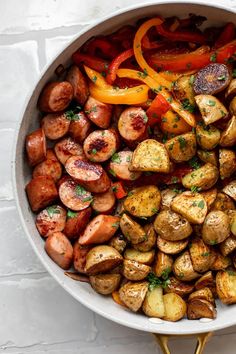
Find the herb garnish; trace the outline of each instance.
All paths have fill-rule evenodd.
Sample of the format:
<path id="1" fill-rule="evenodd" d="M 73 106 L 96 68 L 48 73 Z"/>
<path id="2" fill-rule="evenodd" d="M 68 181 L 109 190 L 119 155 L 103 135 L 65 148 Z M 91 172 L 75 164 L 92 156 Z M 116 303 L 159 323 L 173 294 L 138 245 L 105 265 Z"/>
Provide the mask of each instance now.
<path id="1" fill-rule="evenodd" d="M 58 209 L 56 205 L 52 205 L 54 206 L 50 206 L 46 208 L 48 214 L 50 218 L 52 218 L 54 214 L 60 214 L 60 210 Z"/>
<path id="2" fill-rule="evenodd" d="M 159 278 L 152 272 L 148 274 L 147 279 L 149 283 L 149 290 L 151 291 L 155 289 L 156 287 L 160 287 L 165 288 L 170 284 L 170 280 L 168 279 L 163 280 Z"/>

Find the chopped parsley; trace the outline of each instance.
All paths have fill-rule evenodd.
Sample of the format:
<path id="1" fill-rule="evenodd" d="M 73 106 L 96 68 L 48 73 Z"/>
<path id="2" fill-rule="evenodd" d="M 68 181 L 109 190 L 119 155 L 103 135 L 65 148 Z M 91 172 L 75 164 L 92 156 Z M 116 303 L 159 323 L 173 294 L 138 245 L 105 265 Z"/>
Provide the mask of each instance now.
<path id="1" fill-rule="evenodd" d="M 67 211 L 67 216 L 68 218 L 72 218 L 76 217 L 78 213 L 70 210 Z"/>
<path id="2" fill-rule="evenodd" d="M 236 78 L 236 69 L 233 69 L 232 73 L 232 77 L 235 78 Z"/>
<path id="3" fill-rule="evenodd" d="M 145 79 L 148 75 L 147 70 L 148 69 L 144 68 L 143 72 L 138 72 L 138 76 L 141 78 Z"/>
<path id="4" fill-rule="evenodd" d="M 178 276 L 180 279 L 184 277 L 184 273 L 182 272 L 178 274 Z"/>
<path id="5" fill-rule="evenodd" d="M 177 177 L 176 178 L 175 176 L 171 178 L 171 183 L 173 183 L 174 184 L 179 182 L 177 181 L 179 181 Z"/>
<path id="6" fill-rule="evenodd" d="M 217 241 L 215 240 L 210 240 L 210 244 L 212 245 L 216 245 L 217 243 Z"/>
<path id="7" fill-rule="evenodd" d="M 132 196 L 134 193 L 131 191 L 128 192 L 128 197 Z"/>
<path id="8" fill-rule="evenodd" d="M 112 190 L 115 194 L 118 190 L 118 187 L 116 186 L 112 186 Z"/>
<path id="9" fill-rule="evenodd" d="M 65 114 L 66 118 L 71 121 L 76 121 L 80 120 L 80 115 L 78 113 L 83 109 L 79 106 L 76 106 L 76 108 L 66 111 Z"/>
<path id="10" fill-rule="evenodd" d="M 217 54 L 215 53 L 213 53 L 210 58 L 211 63 L 212 62 L 216 62 L 216 61 L 217 57 L 216 59 Z"/>
<path id="11" fill-rule="evenodd" d="M 193 113 L 195 109 L 195 106 L 194 105 L 190 103 L 189 98 L 188 100 L 187 98 L 183 100 L 182 103 L 182 108 L 185 110 L 190 111 L 188 112 Z"/>
<path id="12" fill-rule="evenodd" d="M 198 160 L 196 156 L 192 158 L 188 161 L 189 166 L 195 169 L 197 169 L 201 167 L 201 165 Z"/>
<path id="13" fill-rule="evenodd" d="M 218 77 L 217 80 L 220 81 L 225 81 L 226 77 L 225 75 L 222 75 Z"/>
<path id="14" fill-rule="evenodd" d="M 197 205 L 200 209 L 203 209 L 205 205 L 205 203 L 202 199 Z"/>
<path id="15" fill-rule="evenodd" d="M 120 223 L 118 222 L 120 221 L 117 222 L 113 224 L 112 225 L 113 228 L 118 228 Z"/>
<path id="16" fill-rule="evenodd" d="M 185 137 L 184 139 L 181 135 L 180 137 L 179 135 L 178 140 L 180 147 L 180 149 L 184 149 L 186 147 L 187 143 L 185 139 Z"/>
<path id="17" fill-rule="evenodd" d="M 201 256 L 206 257 L 208 257 L 210 254 L 210 252 L 205 252 L 201 254 Z"/>
<path id="18" fill-rule="evenodd" d="M 210 106 L 215 106 L 216 104 L 217 103 L 213 100 L 208 100 L 207 105 Z"/>
<path id="19" fill-rule="evenodd" d="M 169 275 L 171 272 L 171 267 L 168 267 L 162 272 L 161 277 L 165 280 L 167 280 L 169 276 Z"/>
<path id="20" fill-rule="evenodd" d="M 50 206 L 46 208 L 48 214 L 50 218 L 52 218 L 54 214 L 60 214 L 60 210 L 58 209 L 56 205 L 52 205 L 54 206 Z"/>
<path id="21" fill-rule="evenodd" d="M 92 79 L 92 80 L 95 84 L 97 80 L 97 76 L 93 76 Z"/>
<path id="22" fill-rule="evenodd" d="M 163 280 L 159 278 L 152 272 L 148 274 L 147 279 L 149 283 L 149 290 L 151 291 L 155 289 L 156 287 L 160 287 L 165 288 L 170 284 L 170 280 L 168 279 L 163 279 Z"/>
<path id="23" fill-rule="evenodd" d="M 164 122 L 162 123 L 167 122 L 167 118 L 163 117 L 162 116 L 161 121 Z"/>
<path id="24" fill-rule="evenodd" d="M 120 164 L 121 162 L 121 161 L 120 157 L 118 153 L 114 153 L 111 158 L 112 162 L 114 162 Z"/>
<path id="25" fill-rule="evenodd" d="M 131 162 L 131 156 L 127 156 L 126 158 L 126 162 Z"/>
<path id="26" fill-rule="evenodd" d="M 94 147 L 91 151 L 91 152 L 94 156 L 97 152 L 97 151 Z"/>
<path id="27" fill-rule="evenodd" d="M 93 112 L 97 112 L 97 108 L 98 107 L 94 106 L 89 110 L 85 110 L 85 113 L 88 114 L 89 114 Z"/>
<path id="28" fill-rule="evenodd" d="M 236 274 L 236 272 L 232 270 L 227 270 L 227 273 L 231 276 L 235 276 Z"/>
<path id="29" fill-rule="evenodd" d="M 195 76 L 193 75 L 191 75 L 189 81 L 190 85 L 193 85 L 195 78 Z"/>
<path id="30" fill-rule="evenodd" d="M 153 208 L 150 210 L 154 213 L 157 213 L 158 211 L 158 209 L 157 208 Z"/>
<path id="31" fill-rule="evenodd" d="M 168 148 L 169 151 L 172 151 L 174 146 L 174 142 L 171 142 Z"/>
<path id="32" fill-rule="evenodd" d="M 173 97 L 171 96 L 167 98 L 167 100 L 170 104 L 173 100 Z"/>
<path id="33" fill-rule="evenodd" d="M 191 188 L 191 192 L 194 193 L 196 193 L 200 191 L 200 188 L 196 186 L 192 186 Z"/>
<path id="34" fill-rule="evenodd" d="M 113 176 L 116 177 L 116 174 L 113 169 L 109 169 L 109 173 Z"/>

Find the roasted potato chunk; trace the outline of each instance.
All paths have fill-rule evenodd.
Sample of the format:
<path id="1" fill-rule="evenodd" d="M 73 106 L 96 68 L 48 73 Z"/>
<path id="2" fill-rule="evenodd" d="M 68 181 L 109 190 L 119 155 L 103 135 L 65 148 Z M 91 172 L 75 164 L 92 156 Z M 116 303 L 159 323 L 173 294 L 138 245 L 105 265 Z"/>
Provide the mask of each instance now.
<path id="1" fill-rule="evenodd" d="M 139 281 L 145 279 L 150 272 L 151 271 L 151 267 L 150 266 L 127 259 L 125 259 L 123 265 L 123 270 L 122 272 L 125 278 L 132 281 Z"/>
<path id="2" fill-rule="evenodd" d="M 120 221 L 120 227 L 122 231 L 122 232 L 127 239 L 127 240 L 133 244 L 137 244 L 144 241 L 146 238 L 146 233 L 142 227 L 128 215 L 124 213 L 121 218 Z"/>
<path id="3" fill-rule="evenodd" d="M 173 87 L 173 91 L 176 98 L 181 102 L 187 102 L 191 104 L 193 106 L 195 106 L 194 92 L 193 87 L 191 83 L 191 76 L 189 75 L 182 75 L 176 80 L 174 85 Z"/>
<path id="4" fill-rule="evenodd" d="M 203 223 L 207 213 L 207 205 L 205 200 L 200 193 L 195 193 L 189 192 L 188 191 L 180 194 L 174 199 L 171 205 L 172 210 L 180 214 L 184 217 L 190 222 L 194 224 L 199 224 Z"/>
<path id="5" fill-rule="evenodd" d="M 229 106 L 229 110 L 231 115 L 235 115 L 236 111 L 236 97 L 234 97 L 231 101 Z"/>
<path id="6" fill-rule="evenodd" d="M 124 202 L 124 209 L 128 212 L 133 216 L 138 217 L 150 217 L 157 213 L 160 207 L 161 198 L 161 194 L 159 190 L 156 186 L 152 185 L 146 185 L 148 186 L 139 187 L 132 190 L 126 198 Z"/>
<path id="7" fill-rule="evenodd" d="M 214 260 L 211 266 L 211 270 L 217 271 L 227 269 L 231 264 L 231 259 L 228 257 L 223 256 L 222 254 L 216 251 L 215 251 L 211 253 L 213 253 Z"/>
<path id="8" fill-rule="evenodd" d="M 166 294 L 167 293 L 175 293 L 182 297 L 183 297 L 191 293 L 194 289 L 194 285 L 192 284 L 183 282 L 179 280 L 172 276 L 172 277 L 169 278 L 169 281 L 167 285 L 164 290 Z"/>
<path id="9" fill-rule="evenodd" d="M 236 79 L 232 79 L 225 93 L 225 97 L 228 99 L 234 98 L 232 97 L 235 96 L 236 92 Z"/>
<path id="10" fill-rule="evenodd" d="M 220 145 L 224 147 L 229 147 L 233 146 L 236 142 L 236 118 L 234 115 L 229 121 L 226 128 L 222 133 L 220 141 Z"/>
<path id="11" fill-rule="evenodd" d="M 163 298 L 163 289 L 160 287 L 156 287 L 153 289 L 148 291 L 144 300 L 142 308 L 143 311 L 147 316 L 152 317 L 163 318 L 165 315 L 165 308 Z"/>
<path id="12" fill-rule="evenodd" d="M 146 233 L 146 238 L 144 241 L 137 244 L 133 245 L 134 249 L 135 249 L 142 252 L 146 252 L 151 250 L 155 246 L 156 242 L 156 234 L 154 229 L 153 224 L 146 224 L 143 228 Z"/>
<path id="13" fill-rule="evenodd" d="M 193 269 L 193 265 L 191 259 L 189 251 L 185 251 L 185 252 L 175 259 L 173 266 L 173 271 L 177 279 L 184 281 L 190 281 L 195 279 L 199 277 L 200 275 Z"/>
<path id="14" fill-rule="evenodd" d="M 234 215 L 230 217 L 229 215 L 230 221 L 231 232 L 235 237 L 236 235 L 236 212 L 235 215 Z"/>
<path id="15" fill-rule="evenodd" d="M 225 304 L 231 304 L 236 303 L 236 273 L 233 271 L 219 271 L 216 276 L 216 287 L 217 293 L 221 301 Z"/>
<path id="16" fill-rule="evenodd" d="M 154 223 L 154 227 L 157 233 L 164 239 L 171 241 L 176 241 L 184 239 L 188 237 L 192 232 L 192 228 L 188 221 L 185 218 L 178 214 L 170 210 L 162 210 L 157 216 Z"/>
<path id="17" fill-rule="evenodd" d="M 165 316 L 162 318 L 167 321 L 175 322 L 181 319 L 185 316 L 187 308 L 187 306 L 184 300 L 178 295 L 174 293 L 168 293 L 163 296 L 164 305 L 165 309 Z"/>
<path id="18" fill-rule="evenodd" d="M 89 278 L 90 283 L 94 290 L 100 294 L 104 295 L 108 295 L 115 291 L 119 285 L 121 278 L 120 274 L 100 274 L 96 275 L 91 275 Z"/>
<path id="19" fill-rule="evenodd" d="M 131 170 L 136 171 L 142 171 L 165 172 L 169 172 L 170 167 L 170 163 L 168 154 L 166 149 L 164 145 L 160 143 L 153 139 L 146 139 L 138 145 L 133 154 L 131 164 Z"/>
<path id="20" fill-rule="evenodd" d="M 142 305 L 148 290 L 148 282 L 144 281 L 142 282 L 137 282 L 135 283 L 129 282 L 122 286 L 119 290 L 120 299 L 131 311 L 136 312 L 140 309 Z"/>
<path id="21" fill-rule="evenodd" d="M 231 210 L 235 209 L 235 207 L 234 203 L 230 197 L 223 193 L 219 192 L 217 195 L 215 200 L 211 208 L 212 212 L 214 210 L 218 210 L 226 212 L 227 210 Z"/>
<path id="22" fill-rule="evenodd" d="M 185 134 L 179 135 L 171 139 L 166 142 L 165 146 L 172 161 L 177 162 L 182 162 L 187 161 L 193 157 L 196 153 L 196 137 L 194 133 L 190 132 Z"/>
<path id="23" fill-rule="evenodd" d="M 199 290 L 203 288 L 207 287 L 211 289 L 215 287 L 215 280 L 213 276 L 212 271 L 209 271 L 203 275 L 196 281 L 195 286 L 196 290 Z"/>
<path id="24" fill-rule="evenodd" d="M 173 190 L 168 188 L 161 191 L 161 206 L 160 208 L 161 210 L 170 209 L 171 204 L 174 198 L 176 197 L 177 193 Z"/>
<path id="25" fill-rule="evenodd" d="M 114 268 L 120 264 L 122 263 L 123 259 L 119 252 L 117 250 L 110 246 L 104 245 L 100 245 L 92 248 L 88 253 L 86 257 L 86 259 L 85 272 L 89 275 L 95 275 L 99 273 L 104 273 Z"/>
<path id="26" fill-rule="evenodd" d="M 236 250 L 236 240 L 235 236 L 231 235 L 220 244 L 220 250 L 223 256 L 227 256 L 231 253 Z"/>
<path id="27" fill-rule="evenodd" d="M 205 150 L 211 150 L 213 149 L 219 144 L 221 135 L 220 134 L 220 130 L 215 127 L 212 125 L 210 125 L 206 126 L 206 125 L 202 123 L 198 123 L 198 125 L 196 127 L 196 136 L 197 142 L 200 147 Z"/>
<path id="28" fill-rule="evenodd" d="M 200 94 L 202 95 L 196 95 L 195 98 L 196 103 L 199 109 L 205 124 L 207 125 L 217 121 L 222 118 L 228 115 L 228 112 L 224 105 L 215 97 L 211 95 L 206 95 Z"/>
<path id="29" fill-rule="evenodd" d="M 187 247 L 189 240 L 187 239 L 176 241 L 168 241 L 164 239 L 160 236 L 158 236 L 157 239 L 157 248 L 161 251 L 167 254 L 173 255 L 179 253 Z"/>
<path id="30" fill-rule="evenodd" d="M 233 199 L 235 202 L 236 200 L 236 180 L 234 180 L 232 181 L 225 186 L 222 191 L 227 195 Z"/>
<path id="31" fill-rule="evenodd" d="M 189 251 L 193 267 L 193 269 L 197 272 L 203 273 L 210 269 L 212 263 L 214 259 L 211 253 L 211 249 L 205 244 L 201 238 L 195 237 L 191 239 L 191 246 L 189 247 Z"/>
<path id="32" fill-rule="evenodd" d="M 119 234 L 114 236 L 110 239 L 109 244 L 110 246 L 116 249 L 119 253 L 123 253 L 123 252 L 126 247 L 127 243 L 124 236 L 121 234 Z"/>
<path id="33" fill-rule="evenodd" d="M 191 301 L 193 299 L 202 299 L 207 301 L 211 303 L 215 306 L 215 301 L 212 292 L 209 287 L 204 287 L 204 288 L 197 290 L 193 292 L 189 295 L 188 301 Z"/>
<path id="34" fill-rule="evenodd" d="M 172 257 L 160 251 L 159 251 L 156 256 L 156 259 L 154 264 L 153 269 L 154 272 L 157 277 L 162 277 L 167 278 L 172 269 L 173 261 Z"/>
<path id="35" fill-rule="evenodd" d="M 202 299 L 198 299 L 194 298 L 188 302 L 187 311 L 187 315 L 188 319 L 193 320 L 203 318 L 209 318 L 213 319 L 216 318 L 216 310 L 213 304 L 206 300 Z"/>
<path id="36" fill-rule="evenodd" d="M 220 177 L 222 180 L 226 178 L 231 176 L 236 170 L 236 155 L 234 151 L 233 150 L 225 149 L 219 149 L 219 165 Z"/>
<path id="37" fill-rule="evenodd" d="M 202 192 L 199 193 L 202 195 L 205 200 L 207 204 L 207 209 L 209 210 L 215 201 L 217 196 L 217 190 L 216 188 L 212 188 L 212 189 Z"/>
<path id="38" fill-rule="evenodd" d="M 210 245 L 214 245 L 223 242 L 230 234 L 230 222 L 229 218 L 227 214 L 221 211 L 217 210 L 218 211 L 211 211 L 207 216 L 203 224 L 202 231 L 202 237 L 205 243 Z"/>
<path id="39" fill-rule="evenodd" d="M 155 256 L 155 250 L 151 250 L 146 252 L 141 252 L 137 250 L 129 248 L 125 250 L 124 257 L 126 259 L 133 260 L 143 264 L 149 265 L 152 264 L 153 261 Z"/>
<path id="40" fill-rule="evenodd" d="M 201 161 L 206 162 L 204 163 L 209 163 L 217 167 L 218 165 L 218 159 L 217 154 L 215 150 L 210 151 L 204 150 L 199 150 L 198 149 L 197 154 Z"/>
<path id="41" fill-rule="evenodd" d="M 185 175 L 182 179 L 182 183 L 184 187 L 190 189 L 194 187 L 196 187 L 200 190 L 205 190 L 209 189 L 214 186 L 218 179 L 219 175 L 218 169 L 213 165 L 209 163 L 207 163 L 201 167 Z"/>

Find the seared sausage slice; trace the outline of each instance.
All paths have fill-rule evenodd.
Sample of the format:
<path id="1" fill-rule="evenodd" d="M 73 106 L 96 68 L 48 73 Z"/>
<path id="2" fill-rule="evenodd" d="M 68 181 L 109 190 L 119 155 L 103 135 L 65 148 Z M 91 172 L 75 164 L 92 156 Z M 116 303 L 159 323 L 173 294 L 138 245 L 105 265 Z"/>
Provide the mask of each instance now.
<path id="1" fill-rule="evenodd" d="M 47 149 L 46 154 L 46 159 L 49 159 L 54 161 L 58 161 L 58 160 L 53 150 L 54 149 Z"/>
<path id="2" fill-rule="evenodd" d="M 85 104 L 84 109 L 87 116 L 94 124 L 101 128 L 105 129 L 109 127 L 111 119 L 112 113 L 112 105 L 103 103 L 95 99 L 91 96 L 90 96 Z"/>
<path id="3" fill-rule="evenodd" d="M 92 201 L 92 197 L 90 192 L 86 191 L 83 187 L 79 185 L 73 180 L 69 178 L 67 178 L 60 184 L 59 189 L 59 196 L 62 203 L 67 207 L 75 211 L 79 211 L 85 209 L 90 205 Z"/>
<path id="4" fill-rule="evenodd" d="M 97 164 L 93 164 L 89 162 L 82 160 L 78 156 L 73 156 L 68 159 L 66 163 L 65 168 L 68 174 L 79 183 L 87 189 L 92 192 L 99 193 L 103 193 L 109 189 L 111 183 L 109 178 L 104 170 L 101 165 Z"/>
<path id="5" fill-rule="evenodd" d="M 49 113 L 58 112 L 62 111 L 66 109 L 70 103 L 73 97 L 73 88 L 72 86 L 69 82 L 66 81 L 62 82 L 51 82 L 47 84 L 46 85 L 43 89 L 40 95 L 38 103 L 39 110 L 43 112 Z"/>
<path id="6" fill-rule="evenodd" d="M 57 159 L 55 159 L 47 158 L 47 159 L 40 163 L 34 168 L 33 173 L 33 178 L 35 177 L 44 175 L 51 176 L 54 180 L 56 183 L 61 177 L 62 173 L 62 169 L 61 165 Z"/>
<path id="7" fill-rule="evenodd" d="M 79 272 L 80 273 L 86 273 L 85 271 L 86 259 L 87 253 L 90 251 L 91 247 L 92 246 L 81 246 L 78 241 L 76 242 L 75 243 L 73 249 L 73 259 L 74 259 L 73 263 L 75 270 Z"/>
<path id="8" fill-rule="evenodd" d="M 120 179 L 127 180 L 135 180 L 139 178 L 141 176 L 142 172 L 136 171 L 130 171 L 129 168 L 130 167 L 133 153 L 132 151 L 120 151 L 112 156 L 109 166 L 109 170 L 112 175 L 115 176 Z"/>
<path id="9" fill-rule="evenodd" d="M 72 65 L 67 74 L 66 79 L 72 86 L 74 91 L 74 98 L 80 105 L 84 105 L 89 95 L 89 92 L 88 85 L 85 78 L 78 67 L 76 65 Z"/>
<path id="10" fill-rule="evenodd" d="M 26 136 L 26 150 L 30 166 L 34 166 L 43 161 L 46 157 L 46 143 L 45 134 L 44 132 L 41 128 L 34 131 Z"/>
<path id="11" fill-rule="evenodd" d="M 61 232 L 57 232 L 50 234 L 50 235 L 46 240 L 45 245 L 45 249 L 50 258 L 63 269 L 69 269 L 73 259 L 73 248 L 70 242 L 65 235 Z"/>
<path id="12" fill-rule="evenodd" d="M 86 159 L 86 157 L 85 155 L 82 147 L 72 139 L 69 137 L 61 140 L 57 143 L 55 144 L 54 149 L 54 150 L 59 161 L 64 165 L 69 157 L 74 156 L 79 156 Z"/>
<path id="13" fill-rule="evenodd" d="M 78 212 L 73 212 L 75 211 L 68 210 L 67 214 L 67 218 L 64 230 L 65 235 L 70 239 L 77 239 L 79 236 L 84 230 L 89 221 L 92 211 L 90 207 Z"/>
<path id="14" fill-rule="evenodd" d="M 103 193 L 95 194 L 93 198 L 92 207 L 95 212 L 100 213 L 107 214 L 111 213 L 114 207 L 116 200 L 115 196 L 111 188 L 109 190 Z"/>
<path id="15" fill-rule="evenodd" d="M 119 224 L 120 218 L 116 216 L 110 215 L 99 215 L 90 221 L 90 222 L 79 239 L 79 243 L 82 245 L 97 244 L 101 244 L 109 240 L 116 232 L 119 227 Z"/>
<path id="16" fill-rule="evenodd" d="M 57 188 L 53 179 L 51 176 L 38 176 L 34 178 L 26 185 L 26 190 L 29 201 L 32 211 L 36 212 L 46 207 L 52 203 L 58 196 Z"/>
<path id="17" fill-rule="evenodd" d="M 90 160 L 94 162 L 103 162 L 109 159 L 116 151 L 118 147 L 117 137 L 115 133 L 111 130 L 95 130 L 85 139 L 83 147 L 86 157 Z"/>
<path id="18" fill-rule="evenodd" d="M 148 119 L 145 112 L 142 108 L 138 107 L 131 107 L 126 109 L 125 109 L 120 116 L 118 123 L 118 129 L 120 134 L 125 140 L 133 142 L 134 141 L 140 140 L 145 133 Z"/>
<path id="19" fill-rule="evenodd" d="M 53 205 L 48 207 L 40 212 L 37 216 L 36 221 L 36 226 L 41 236 L 46 237 L 50 235 L 52 233 L 59 231 L 63 231 L 64 228 L 66 223 L 66 211 L 62 207 L 57 205 Z"/>
<path id="20" fill-rule="evenodd" d="M 65 113 L 53 113 L 45 115 L 41 121 L 41 126 L 44 131 L 47 138 L 53 140 L 55 140 L 61 138 L 65 135 L 66 135 L 69 129 L 70 124 L 70 120 L 68 119 L 67 118 Z"/>
<path id="21" fill-rule="evenodd" d="M 91 123 L 90 121 L 82 111 L 76 114 L 75 115 L 73 120 L 71 120 L 71 121 L 69 129 L 69 134 L 76 142 L 83 143 L 83 142 L 87 136 L 88 136 L 91 129 Z"/>

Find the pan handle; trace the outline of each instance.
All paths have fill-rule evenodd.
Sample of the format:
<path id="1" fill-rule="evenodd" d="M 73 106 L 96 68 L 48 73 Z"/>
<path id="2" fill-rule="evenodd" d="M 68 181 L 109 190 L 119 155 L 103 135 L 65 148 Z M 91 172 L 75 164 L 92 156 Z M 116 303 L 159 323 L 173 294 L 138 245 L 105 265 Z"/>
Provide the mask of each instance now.
<path id="1" fill-rule="evenodd" d="M 177 337 L 181 337 L 181 335 L 175 336 L 169 335 L 165 335 L 154 333 L 152 334 L 154 335 L 156 340 L 160 346 L 161 349 L 163 354 L 171 354 L 168 344 L 169 338 Z M 194 354 L 202 354 L 206 344 L 207 340 L 211 337 L 212 333 L 213 332 L 206 332 L 208 333 L 203 333 L 189 336 L 196 336 L 198 341 L 197 344 Z M 182 337 L 187 337 L 185 336 L 184 336 Z"/>

